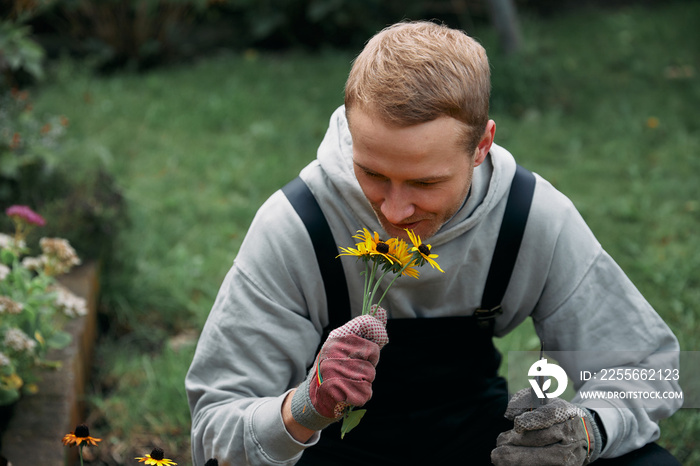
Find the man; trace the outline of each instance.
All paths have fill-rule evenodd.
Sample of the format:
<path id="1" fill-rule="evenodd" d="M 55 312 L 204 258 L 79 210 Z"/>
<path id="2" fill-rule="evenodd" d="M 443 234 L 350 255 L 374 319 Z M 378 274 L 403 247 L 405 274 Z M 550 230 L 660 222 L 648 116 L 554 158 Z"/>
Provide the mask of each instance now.
<path id="1" fill-rule="evenodd" d="M 668 453 L 651 443 L 659 437 L 658 419 L 671 415 L 679 406 L 673 399 L 648 407 L 637 400 L 617 399 L 594 405 L 578 397 L 571 403 L 559 399 L 532 409 L 529 390 L 519 391 L 510 401 L 505 382 L 496 374 L 500 359 L 491 337 L 505 335 L 530 316 L 548 351 L 568 351 L 559 362 L 570 375 L 611 367 L 638 369 L 652 367 L 676 368 L 679 347 L 674 335 L 601 247 L 569 200 L 538 176 L 519 253 L 498 314 L 491 325 L 478 325 L 473 313 L 479 309 L 516 167 L 514 157 L 494 143 L 496 124 L 487 118 L 490 87 L 489 63 L 482 47 L 462 32 L 429 22 L 395 24 L 373 37 L 354 63 L 346 85 L 345 105 L 334 113 L 316 159 L 299 174 L 321 207 L 336 245 L 349 246 L 359 228 L 378 232 L 382 238 L 406 237 L 410 229 L 433 247 L 443 271 L 423 267 L 418 281 L 407 277 L 396 281 L 375 315 L 358 316 L 362 304 L 363 264 L 344 257 L 342 263 L 352 312 L 328 338 L 321 336 L 339 311 L 329 307 L 317 256 L 305 225 L 284 193 L 279 190 L 261 207 L 224 282 L 202 334 L 186 383 L 193 418 L 192 439 L 195 465 L 215 456 L 224 464 L 491 464 L 588 464 L 599 458 L 645 456 L 660 464 L 677 464 Z M 337 420 L 347 405 L 368 407 L 360 425 L 341 440 Z M 604 363 L 584 353 L 591 348 L 611 355 Z M 610 382 L 589 380 L 586 389 L 610 389 Z M 663 389 L 679 389 L 675 381 L 663 381 Z"/>

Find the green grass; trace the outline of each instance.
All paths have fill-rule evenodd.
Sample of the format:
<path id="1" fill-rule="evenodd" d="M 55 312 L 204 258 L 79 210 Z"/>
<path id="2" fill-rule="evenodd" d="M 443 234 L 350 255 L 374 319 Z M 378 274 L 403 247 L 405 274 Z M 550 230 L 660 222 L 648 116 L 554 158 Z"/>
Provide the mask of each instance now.
<path id="1" fill-rule="evenodd" d="M 258 205 L 314 157 L 332 110 L 342 102 L 343 85 L 353 54 L 342 52 L 321 54 L 224 54 L 181 66 L 155 70 L 142 75 L 92 76 L 81 64 L 63 60 L 53 71 L 54 79 L 42 87 L 36 103 L 38 109 L 67 115 L 71 122 L 65 162 L 79 166 L 103 162 L 114 176 L 128 200 L 130 224 L 118 237 L 115 263 L 104 273 L 102 307 L 112 327 L 99 344 L 90 420 L 106 441 L 96 450 L 109 465 L 147 452 L 158 441 L 179 464 L 189 464 L 189 416 L 182 384 L 198 333 Z M 498 125 L 496 141 L 510 149 L 523 165 L 543 175 L 574 200 L 598 238 L 674 330 L 684 350 L 699 350 L 696 330 L 700 316 L 700 183 L 700 125 L 696 115 L 700 102 L 700 49 L 693 19 L 700 15 L 700 4 L 672 3 L 652 9 L 636 8 L 604 12 L 591 11 L 547 20 L 525 19 L 523 26 L 527 46 L 519 56 L 501 56 L 492 30 L 477 31 L 491 56 L 494 82 L 492 114 Z M 662 422 L 662 443 L 687 464 L 699 463 L 700 416 L 689 408 Z M 497 343 L 503 351 L 538 349 L 530 322 Z M 692 76 L 673 78 L 688 71 Z"/>

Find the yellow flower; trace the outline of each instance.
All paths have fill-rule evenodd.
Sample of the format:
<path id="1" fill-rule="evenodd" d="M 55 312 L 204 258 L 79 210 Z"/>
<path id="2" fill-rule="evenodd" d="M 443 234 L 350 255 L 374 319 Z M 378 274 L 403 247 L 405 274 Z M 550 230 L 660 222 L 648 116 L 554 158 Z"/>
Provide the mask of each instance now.
<path id="1" fill-rule="evenodd" d="M 339 248 L 342 252 L 338 255 L 341 256 L 345 255 L 361 257 L 364 256 L 369 256 L 371 252 L 366 251 L 363 244 L 358 244 L 358 249 L 341 247 Z"/>
<path id="2" fill-rule="evenodd" d="M 431 246 L 428 244 L 423 244 L 419 235 L 416 235 L 413 231 L 407 230 L 406 231 L 413 244 L 413 248 L 411 248 L 411 251 L 419 253 L 423 261 L 427 262 L 434 268 L 444 273 L 444 271 L 440 267 L 434 260 L 435 258 L 440 257 L 436 254 L 430 254 Z"/>
<path id="3" fill-rule="evenodd" d="M 74 431 L 69 434 L 65 435 L 62 441 L 64 445 L 68 445 L 70 446 L 75 445 L 79 446 L 84 445 L 89 445 L 96 446 L 102 439 L 90 437 L 88 425 L 82 424 L 76 427 Z"/>
<path id="4" fill-rule="evenodd" d="M 339 249 L 344 252 L 338 255 L 350 255 L 360 257 L 365 256 L 369 256 L 376 251 L 376 244 L 379 240 L 378 233 L 375 232 L 376 241 L 370 232 L 366 228 L 363 230 L 358 230 L 357 234 L 352 237 L 362 241 L 356 244 L 357 249 L 340 247 Z"/>
<path id="5" fill-rule="evenodd" d="M 361 230 L 357 230 L 357 234 L 352 237 L 357 239 L 368 245 L 372 249 L 376 247 L 376 243 L 380 241 L 378 232 L 370 233 L 366 227 Z"/>
<path id="6" fill-rule="evenodd" d="M 178 464 L 171 460 L 164 457 L 164 453 L 163 449 L 159 448 L 154 448 L 150 454 L 143 457 L 134 458 L 147 465 L 162 466 L 167 466 L 176 465 Z"/>
<path id="7" fill-rule="evenodd" d="M 13 373 L 6 376 L 0 376 L 0 388 L 4 389 L 13 390 L 19 390 L 24 384 L 23 380 L 17 373 Z"/>
<path id="8" fill-rule="evenodd" d="M 402 274 L 414 278 L 418 279 L 419 275 L 413 256 L 406 242 L 397 238 L 393 238 L 387 241 L 390 246 L 390 254 L 399 263 L 399 270 L 403 269 Z"/>
<path id="9" fill-rule="evenodd" d="M 380 239 L 377 232 L 371 233 L 365 228 L 362 230 L 358 230 L 357 234 L 352 237 L 361 241 L 356 244 L 356 248 L 348 248 L 340 247 L 341 253 L 339 256 L 346 255 L 362 257 L 380 256 L 384 258 L 391 264 L 395 263 L 396 259 L 389 254 L 390 248 L 389 242 L 385 242 Z"/>

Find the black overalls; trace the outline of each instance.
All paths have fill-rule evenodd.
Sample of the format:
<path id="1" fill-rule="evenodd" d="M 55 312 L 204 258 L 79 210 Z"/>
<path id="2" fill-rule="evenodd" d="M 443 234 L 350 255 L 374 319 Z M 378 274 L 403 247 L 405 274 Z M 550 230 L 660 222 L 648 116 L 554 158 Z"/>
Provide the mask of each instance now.
<path id="1" fill-rule="evenodd" d="M 324 430 L 318 444 L 306 450 L 298 465 L 389 465 L 490 464 L 490 454 L 499 433 L 512 429 L 512 423 L 503 416 L 508 400 L 506 381 L 497 375 L 501 355 L 494 347 L 490 336 L 477 326 L 474 317 L 450 317 L 417 319 L 390 319 L 387 326 L 390 342 L 381 351 L 372 398 L 365 406 L 367 412 L 358 426 L 341 439 L 339 421 Z M 463 363 L 455 366 L 454 359 L 461 359 Z"/>
<path id="2" fill-rule="evenodd" d="M 390 342 L 381 351 L 372 398 L 364 407 L 368 410 L 359 425 L 341 439 L 339 422 L 325 428 L 318 444 L 305 451 L 298 465 L 332 465 L 490 464 L 490 452 L 494 448 L 498 434 L 512 428 L 512 423 L 503 417 L 508 401 L 507 381 L 497 375 L 501 356 L 493 344 L 493 319 L 497 313 L 514 264 L 527 217 L 535 181 L 531 173 L 518 166 L 509 198 L 480 310 L 473 316 L 409 319 L 388 319 L 387 330 Z M 333 310 L 328 329 L 336 328 L 351 319 L 347 289 L 341 264 L 321 258 L 336 258 L 337 248 L 319 206 L 302 180 L 298 178 L 282 188 L 309 230 L 324 281 L 329 309 Z"/>

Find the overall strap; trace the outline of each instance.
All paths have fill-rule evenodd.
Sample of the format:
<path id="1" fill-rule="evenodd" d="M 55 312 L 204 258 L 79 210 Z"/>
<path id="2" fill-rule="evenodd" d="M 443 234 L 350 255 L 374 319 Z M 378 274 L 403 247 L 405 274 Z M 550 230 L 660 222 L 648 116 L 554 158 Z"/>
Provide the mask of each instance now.
<path id="1" fill-rule="evenodd" d="M 530 209 L 536 181 L 533 173 L 517 164 L 515 173 L 511 186 L 502 223 L 500 229 L 482 297 L 481 307 L 474 313 L 479 327 L 492 332 L 494 327 L 495 316 L 502 314 L 501 303 L 510 280 L 518 254 Z"/>
<path id="2" fill-rule="evenodd" d="M 326 296 L 329 319 L 328 329 L 333 329 L 342 325 L 350 319 L 351 314 L 349 294 L 341 261 L 337 258 L 339 251 L 325 217 L 318 203 L 306 184 L 300 177 L 296 177 L 281 189 L 303 222 L 311 239 L 323 281 Z"/>

